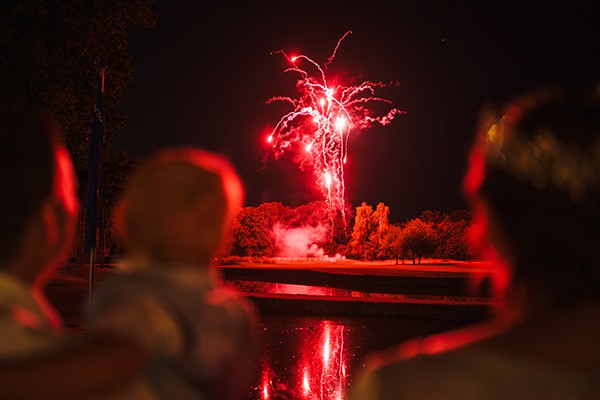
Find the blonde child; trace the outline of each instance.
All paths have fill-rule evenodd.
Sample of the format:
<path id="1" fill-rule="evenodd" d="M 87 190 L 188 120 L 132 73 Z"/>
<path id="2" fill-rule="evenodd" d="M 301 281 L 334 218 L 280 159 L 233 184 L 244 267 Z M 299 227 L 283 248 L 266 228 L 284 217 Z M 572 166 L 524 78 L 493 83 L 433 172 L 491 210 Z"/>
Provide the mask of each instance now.
<path id="1" fill-rule="evenodd" d="M 255 310 L 249 301 L 220 286 L 212 261 L 226 243 L 227 231 L 233 214 L 242 202 L 243 188 L 235 171 L 226 159 L 218 155 L 193 148 L 174 148 L 161 151 L 146 161 L 133 176 L 117 209 L 117 220 L 128 254 L 124 268 L 95 292 L 90 309 L 90 326 L 93 331 L 119 333 L 133 337 L 150 355 L 151 361 L 144 375 L 145 384 L 156 397 L 179 399 L 240 399 L 245 397 L 251 388 L 257 344 L 257 324 Z"/>

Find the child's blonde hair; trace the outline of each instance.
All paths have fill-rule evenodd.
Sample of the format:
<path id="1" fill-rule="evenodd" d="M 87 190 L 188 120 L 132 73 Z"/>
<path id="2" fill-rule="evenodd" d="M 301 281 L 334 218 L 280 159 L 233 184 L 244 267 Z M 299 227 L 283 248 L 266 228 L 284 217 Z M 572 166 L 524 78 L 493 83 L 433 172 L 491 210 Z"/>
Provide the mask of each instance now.
<path id="1" fill-rule="evenodd" d="M 184 147 L 162 150 L 147 160 L 133 175 L 117 208 L 116 217 L 117 226 L 126 244 L 132 254 L 144 257 L 151 261 L 166 263 L 209 263 L 224 244 L 233 215 L 242 204 L 243 196 L 243 187 L 235 170 L 228 160 L 222 156 L 195 148 Z"/>

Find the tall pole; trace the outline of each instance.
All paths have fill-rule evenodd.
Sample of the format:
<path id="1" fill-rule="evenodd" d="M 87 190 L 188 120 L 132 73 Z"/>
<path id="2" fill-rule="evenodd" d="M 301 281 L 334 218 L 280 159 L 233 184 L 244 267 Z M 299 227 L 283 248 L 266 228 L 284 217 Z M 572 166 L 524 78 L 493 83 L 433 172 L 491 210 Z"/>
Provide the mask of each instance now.
<path id="1" fill-rule="evenodd" d="M 87 215 L 87 224 L 91 224 L 91 229 L 87 230 L 86 246 L 89 246 L 90 263 L 88 297 L 88 303 L 91 302 L 94 285 L 94 276 L 96 245 L 96 237 L 98 233 L 97 220 L 98 215 L 97 210 L 97 206 L 99 203 L 99 196 L 100 165 L 101 149 L 104 138 L 104 78 L 106 67 L 102 69 L 102 76 L 100 83 L 99 91 L 94 108 L 94 120 L 90 137 L 90 166 L 88 176 L 88 197 L 85 203 L 92 202 L 91 206 L 86 211 L 93 215 Z"/>
<path id="2" fill-rule="evenodd" d="M 91 301 L 92 293 L 92 291 L 94 284 L 94 264 L 95 260 L 94 257 L 95 252 L 95 248 L 90 249 L 90 259 L 89 276 L 89 280 L 88 301 L 88 305 Z"/>

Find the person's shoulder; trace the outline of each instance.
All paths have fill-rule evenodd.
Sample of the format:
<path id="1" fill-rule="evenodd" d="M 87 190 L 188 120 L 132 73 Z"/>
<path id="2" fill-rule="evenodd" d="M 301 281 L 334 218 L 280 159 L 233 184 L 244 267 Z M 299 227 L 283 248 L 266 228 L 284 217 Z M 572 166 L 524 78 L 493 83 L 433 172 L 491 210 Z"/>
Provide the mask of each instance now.
<path id="1" fill-rule="evenodd" d="M 502 326 L 493 321 L 465 326 L 452 330 L 421 337 L 415 337 L 407 340 L 398 345 L 373 354 L 371 357 L 375 362 L 382 366 L 396 362 L 413 362 L 430 359 L 439 360 L 443 360 L 456 354 L 461 354 L 469 351 L 477 347 L 487 339 L 493 337 L 502 330 Z M 430 356 L 437 356 L 433 358 Z"/>
<path id="2" fill-rule="evenodd" d="M 466 351 L 478 346 L 486 340 L 497 335 L 505 329 L 505 325 L 492 320 L 477 324 L 468 325 L 463 327 L 452 330 L 412 339 L 406 341 L 397 347 L 396 357 L 406 360 L 420 356 L 429 355 L 447 356 Z"/>
<path id="3" fill-rule="evenodd" d="M 47 329 L 42 321 L 34 314 L 29 312 L 25 309 L 19 308 L 3 308 L 0 311 L 0 358 L 18 355 L 22 355 L 51 350 L 64 345 L 64 341 L 59 332 Z"/>
<path id="4" fill-rule="evenodd" d="M 425 339 L 413 339 L 394 348 L 374 353 L 367 357 L 365 361 L 365 366 L 359 373 L 355 383 L 351 389 L 350 400 L 363 400 L 378 399 L 383 400 L 401 398 L 406 400 L 417 399 L 423 400 L 427 399 L 442 398 L 437 396 L 447 394 L 448 390 L 445 380 L 449 372 L 461 369 L 459 360 L 461 356 L 455 351 L 432 354 L 416 350 L 423 348 Z M 451 386 L 457 382 L 449 384 Z"/>
<path id="5" fill-rule="evenodd" d="M 464 367 L 470 365 L 471 355 L 478 352 L 478 344 L 495 332 L 494 325 L 482 324 L 428 336 L 412 338 L 396 346 L 372 353 L 365 358 L 365 366 L 361 371 L 353 390 L 352 400 L 376 398 L 383 399 L 402 397 L 407 399 L 418 398 L 423 399 L 436 398 L 437 394 L 448 392 L 461 379 L 460 370 Z"/>

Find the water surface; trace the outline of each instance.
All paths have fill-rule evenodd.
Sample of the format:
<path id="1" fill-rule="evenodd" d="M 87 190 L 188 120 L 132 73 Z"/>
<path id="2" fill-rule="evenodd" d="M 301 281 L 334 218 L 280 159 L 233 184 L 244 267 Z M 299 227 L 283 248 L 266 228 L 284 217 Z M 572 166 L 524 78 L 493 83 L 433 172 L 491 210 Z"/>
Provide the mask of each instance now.
<path id="1" fill-rule="evenodd" d="M 247 398 L 257 400 L 280 399 L 343 400 L 347 398 L 347 392 L 359 370 L 364 364 L 365 356 L 371 352 L 383 350 L 410 338 L 432 334 L 466 325 L 466 322 L 455 320 L 419 318 L 339 318 L 331 319 L 272 316 L 263 318 L 264 347 L 257 367 L 260 372 L 259 381 Z"/>

